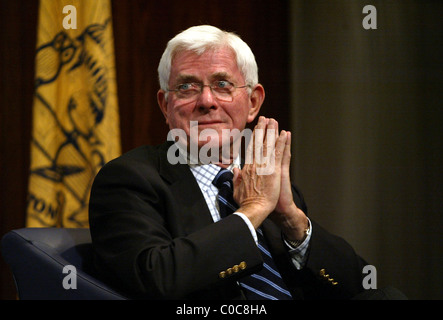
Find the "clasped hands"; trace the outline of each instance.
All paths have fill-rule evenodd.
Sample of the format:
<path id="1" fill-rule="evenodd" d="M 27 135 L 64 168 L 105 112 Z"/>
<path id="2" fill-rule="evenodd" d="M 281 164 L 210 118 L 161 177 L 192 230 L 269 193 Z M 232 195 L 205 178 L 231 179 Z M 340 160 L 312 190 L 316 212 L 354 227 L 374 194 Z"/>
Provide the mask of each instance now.
<path id="1" fill-rule="evenodd" d="M 278 121 L 261 116 L 255 128 L 246 152 L 246 162 L 242 169 L 234 168 L 234 198 L 239 206 L 238 211 L 243 213 L 251 222 L 253 226 L 257 229 L 268 216 L 279 226 L 287 239 L 296 241 L 304 238 L 305 231 L 308 227 L 308 220 L 305 214 L 294 204 L 290 179 L 291 139 L 291 132 L 282 130 L 279 134 Z"/>

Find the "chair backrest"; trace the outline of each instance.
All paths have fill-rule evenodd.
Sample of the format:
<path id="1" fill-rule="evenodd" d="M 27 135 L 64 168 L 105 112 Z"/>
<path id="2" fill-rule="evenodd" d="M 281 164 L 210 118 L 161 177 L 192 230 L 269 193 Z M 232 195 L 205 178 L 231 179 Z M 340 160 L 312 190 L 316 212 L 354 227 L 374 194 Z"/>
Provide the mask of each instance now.
<path id="1" fill-rule="evenodd" d="M 73 300 L 114 299 L 122 300 L 127 298 L 100 280 L 94 272 L 92 261 L 92 247 L 89 229 L 41 228 L 23 228 L 8 232 L 2 239 L 2 254 L 6 262 L 11 268 L 17 288 L 19 299 L 30 299 Z"/>

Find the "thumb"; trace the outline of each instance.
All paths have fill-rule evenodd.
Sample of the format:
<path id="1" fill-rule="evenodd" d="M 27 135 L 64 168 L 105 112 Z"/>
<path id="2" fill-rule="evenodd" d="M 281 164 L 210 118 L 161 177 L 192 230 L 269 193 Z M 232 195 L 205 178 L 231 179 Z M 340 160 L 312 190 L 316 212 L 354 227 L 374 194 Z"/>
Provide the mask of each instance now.
<path id="1" fill-rule="evenodd" d="M 234 169 L 233 167 L 233 174 L 234 174 L 233 178 L 233 182 L 234 186 L 239 184 L 240 183 L 242 179 L 241 174 L 241 170 L 239 168 L 235 167 Z"/>

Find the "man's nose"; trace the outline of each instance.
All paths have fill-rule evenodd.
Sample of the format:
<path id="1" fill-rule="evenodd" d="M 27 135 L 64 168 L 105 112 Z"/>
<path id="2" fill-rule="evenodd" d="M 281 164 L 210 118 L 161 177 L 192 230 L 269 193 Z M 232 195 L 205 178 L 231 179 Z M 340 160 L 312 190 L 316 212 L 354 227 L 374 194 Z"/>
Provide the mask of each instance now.
<path id="1" fill-rule="evenodd" d="M 203 86 L 200 94 L 197 100 L 197 106 L 200 110 L 215 109 L 216 107 L 216 100 L 214 95 L 210 87 L 208 86 Z"/>

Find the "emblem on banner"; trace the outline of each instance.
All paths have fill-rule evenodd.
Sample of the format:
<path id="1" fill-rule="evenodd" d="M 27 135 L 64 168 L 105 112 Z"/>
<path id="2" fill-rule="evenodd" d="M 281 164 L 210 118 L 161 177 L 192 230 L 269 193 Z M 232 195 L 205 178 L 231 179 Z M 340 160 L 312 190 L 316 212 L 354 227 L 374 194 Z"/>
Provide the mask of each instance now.
<path id="1" fill-rule="evenodd" d="M 118 126 L 118 117 L 113 52 L 111 21 L 109 18 L 104 24 L 90 24 L 77 37 L 71 37 L 66 30 L 59 32 L 48 42 L 44 43 L 37 48 L 33 124 L 33 134 L 31 146 L 31 167 L 28 200 L 28 226 L 53 226 L 88 227 L 87 209 L 91 184 L 96 174 L 105 162 L 118 155 L 120 151 L 119 138 L 112 141 L 108 137 L 119 137 Z"/>

